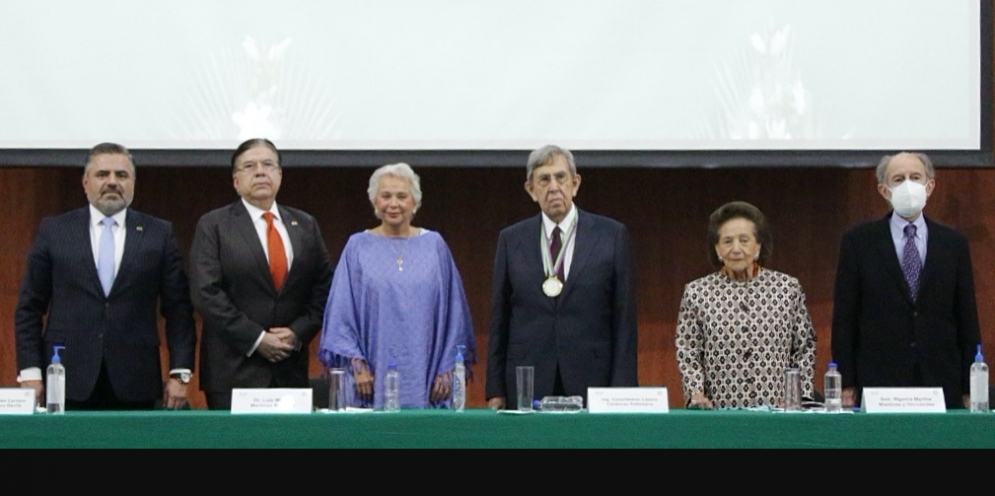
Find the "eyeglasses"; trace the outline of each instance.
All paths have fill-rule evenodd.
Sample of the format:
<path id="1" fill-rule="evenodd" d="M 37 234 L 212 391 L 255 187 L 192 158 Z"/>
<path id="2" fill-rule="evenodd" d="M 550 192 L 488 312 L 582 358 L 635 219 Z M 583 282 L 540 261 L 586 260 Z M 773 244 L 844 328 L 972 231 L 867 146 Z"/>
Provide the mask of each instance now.
<path id="1" fill-rule="evenodd" d="M 240 167 L 236 169 L 238 173 L 239 172 L 252 172 L 257 169 L 261 169 L 267 171 L 272 171 L 280 166 L 275 162 L 269 160 L 261 162 L 247 162 Z"/>
<path id="2" fill-rule="evenodd" d="M 567 184 L 571 177 L 567 172 L 561 171 L 553 175 L 547 173 L 535 176 L 535 180 L 540 186 L 545 187 L 549 185 L 553 181 L 562 186 Z"/>

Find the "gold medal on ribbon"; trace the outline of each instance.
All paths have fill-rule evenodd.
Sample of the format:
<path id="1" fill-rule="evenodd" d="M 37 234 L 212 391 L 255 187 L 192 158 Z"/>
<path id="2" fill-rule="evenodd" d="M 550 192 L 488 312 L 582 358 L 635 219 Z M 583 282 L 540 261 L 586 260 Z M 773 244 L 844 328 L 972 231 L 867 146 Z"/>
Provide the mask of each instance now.
<path id="1" fill-rule="evenodd" d="M 542 285 L 543 292 L 550 297 L 554 297 L 558 296 L 561 292 L 563 288 L 563 284 L 556 275 L 552 275 L 544 281 Z"/>
<path id="2" fill-rule="evenodd" d="M 540 242 L 543 266 L 546 278 L 542 284 L 542 289 L 545 295 L 552 298 L 556 297 L 561 294 L 565 283 L 559 279 L 557 275 L 561 270 L 565 261 L 565 255 L 568 247 L 573 240 L 576 231 L 577 217 L 575 216 L 572 221 L 568 230 L 566 231 L 563 244 L 559 250 L 555 261 L 551 259 L 550 249 L 551 243 L 546 234 L 546 228 L 544 223 L 540 233 Z"/>

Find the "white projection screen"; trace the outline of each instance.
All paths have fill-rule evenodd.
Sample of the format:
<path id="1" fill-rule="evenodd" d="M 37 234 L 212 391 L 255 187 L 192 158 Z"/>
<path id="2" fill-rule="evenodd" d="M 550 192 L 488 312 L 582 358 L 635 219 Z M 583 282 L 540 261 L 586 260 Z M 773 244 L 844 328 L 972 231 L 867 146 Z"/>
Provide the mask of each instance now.
<path id="1" fill-rule="evenodd" d="M 378 165 L 393 159 L 452 166 L 522 166 L 525 152 L 550 142 L 572 149 L 590 166 L 629 166 L 870 165 L 885 152 L 919 149 L 933 153 L 938 165 L 992 166 L 992 8 L 989 0 L 356 0 L 206 1 L 62 0 L 0 1 L 0 166 L 79 165 L 80 151 L 111 140 L 128 146 L 143 165 L 226 165 L 230 151 L 246 138 L 266 137 L 274 141 L 293 165 L 326 166 Z"/>

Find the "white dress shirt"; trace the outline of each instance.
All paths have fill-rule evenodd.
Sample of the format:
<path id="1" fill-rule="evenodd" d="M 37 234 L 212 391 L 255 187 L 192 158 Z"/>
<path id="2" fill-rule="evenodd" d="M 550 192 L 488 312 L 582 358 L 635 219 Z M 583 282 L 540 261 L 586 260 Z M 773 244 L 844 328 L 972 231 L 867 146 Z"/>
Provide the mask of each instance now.
<path id="1" fill-rule="evenodd" d="M 289 271 L 292 265 L 293 259 L 293 251 L 290 239 L 276 203 L 274 202 L 269 210 L 263 210 L 249 203 L 243 197 L 242 201 L 248 211 L 251 218 L 264 252 L 268 262 L 270 257 L 268 246 L 267 222 L 263 215 L 266 211 L 272 213 L 274 217 L 273 224 L 280 235 L 284 245 L 287 259 L 287 270 Z"/>
<path id="2" fill-rule="evenodd" d="M 273 215 L 273 223 L 275 228 L 282 238 L 287 260 L 287 269 L 289 273 L 293 259 L 293 251 L 288 232 L 280 215 L 279 210 L 275 201 L 271 206 L 269 210 L 264 210 L 249 203 L 243 198 L 242 200 L 243 204 L 249 213 L 268 262 L 270 258 L 268 247 L 268 224 L 263 214 L 270 211 Z M 245 356 L 251 356 L 259 346 L 267 330 L 263 329 L 254 344 Z"/>
<path id="3" fill-rule="evenodd" d="M 110 217 L 115 220 L 111 228 L 114 240 L 115 250 L 115 263 L 114 276 L 116 277 L 120 268 L 124 250 L 126 234 L 125 219 L 126 221 L 127 207 L 119 212 Z M 100 242 L 104 229 L 103 220 L 106 216 L 90 204 L 89 207 L 90 214 L 89 231 L 95 266 L 99 263 L 99 258 Z"/>
<path id="4" fill-rule="evenodd" d="M 569 239 L 564 239 L 570 232 L 571 225 L 578 214 L 576 204 L 573 204 L 570 211 L 566 214 L 558 225 L 543 212 L 542 215 L 543 224 L 545 229 L 546 245 L 540 248 L 548 253 L 549 249 L 549 245 L 554 228 L 558 226 L 561 231 L 561 240 L 563 248 L 565 252 L 563 256 L 563 267 L 564 281 L 569 278 L 569 273 L 574 251 L 576 232 L 572 233 Z M 555 265 L 556 261 L 550 253 L 550 263 Z"/>
<path id="5" fill-rule="evenodd" d="M 899 262 L 903 260 L 906 240 L 905 239 L 904 228 L 910 223 L 905 219 L 893 212 L 890 221 L 890 228 Z M 921 263 L 925 264 L 928 234 L 928 228 L 924 219 L 924 215 L 920 214 L 912 224 L 916 226 L 916 235 L 914 241 L 919 253 Z"/>

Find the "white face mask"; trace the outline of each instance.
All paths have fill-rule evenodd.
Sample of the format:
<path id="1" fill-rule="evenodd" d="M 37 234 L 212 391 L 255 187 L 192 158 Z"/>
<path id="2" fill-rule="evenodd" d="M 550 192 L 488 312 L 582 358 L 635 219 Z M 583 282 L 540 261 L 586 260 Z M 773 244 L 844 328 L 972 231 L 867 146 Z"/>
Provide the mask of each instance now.
<path id="1" fill-rule="evenodd" d="M 906 217 L 910 217 L 915 215 L 922 211 L 925 206 L 927 198 L 926 189 L 925 185 L 915 181 L 907 180 L 891 189 L 891 197 L 890 202 L 895 211 L 901 216 Z"/>

